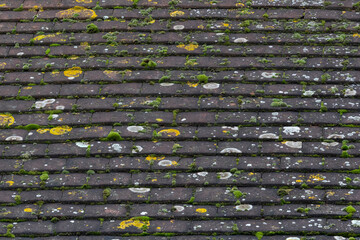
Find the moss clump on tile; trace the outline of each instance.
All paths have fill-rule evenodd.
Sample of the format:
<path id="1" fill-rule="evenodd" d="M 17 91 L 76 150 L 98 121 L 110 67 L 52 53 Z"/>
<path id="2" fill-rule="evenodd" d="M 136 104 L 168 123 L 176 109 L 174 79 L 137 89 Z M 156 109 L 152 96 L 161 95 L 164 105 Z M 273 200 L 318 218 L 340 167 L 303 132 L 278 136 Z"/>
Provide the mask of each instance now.
<path id="1" fill-rule="evenodd" d="M 98 33 L 99 31 L 98 27 L 94 24 L 92 23 L 86 26 L 86 33 L 91 33 L 89 34 L 94 33 Z"/>
<path id="2" fill-rule="evenodd" d="M 204 83 L 204 84 L 208 83 L 208 81 L 209 77 L 204 74 L 199 74 L 201 75 L 197 75 L 196 77 L 199 82 L 200 83 Z"/>
<path id="3" fill-rule="evenodd" d="M 108 141 L 120 141 L 124 140 L 118 132 L 111 131 L 105 139 L 101 139 L 103 140 Z"/>
<path id="4" fill-rule="evenodd" d="M 111 194 L 111 189 L 109 188 L 107 188 L 103 190 L 103 198 L 105 202 L 107 199 Z"/>
<path id="5" fill-rule="evenodd" d="M 29 131 L 32 130 L 36 130 L 40 128 L 40 125 L 36 124 L 29 124 L 25 126 L 22 128 Z"/>

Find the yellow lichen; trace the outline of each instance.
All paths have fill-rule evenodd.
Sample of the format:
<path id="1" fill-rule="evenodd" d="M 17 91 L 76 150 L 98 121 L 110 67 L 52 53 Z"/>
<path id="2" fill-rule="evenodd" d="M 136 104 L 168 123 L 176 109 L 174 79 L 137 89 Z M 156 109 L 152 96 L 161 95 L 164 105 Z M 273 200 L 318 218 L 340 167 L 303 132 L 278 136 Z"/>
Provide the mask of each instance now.
<path id="1" fill-rule="evenodd" d="M 163 122 L 164 120 L 160 118 L 156 118 L 156 121 L 159 122 Z"/>
<path id="2" fill-rule="evenodd" d="M 172 17 L 179 16 L 183 16 L 185 13 L 182 11 L 174 11 L 170 13 L 171 18 Z"/>
<path id="3" fill-rule="evenodd" d="M 119 72 L 117 71 L 106 70 L 102 72 L 104 73 L 104 74 L 110 78 L 116 78 L 116 77 Z"/>
<path id="4" fill-rule="evenodd" d="M 37 129 L 36 131 L 41 134 L 43 134 L 51 130 L 47 128 L 45 129 Z"/>
<path id="5" fill-rule="evenodd" d="M 310 178 L 306 181 L 309 182 L 314 182 L 312 183 L 322 181 L 326 178 L 325 177 L 319 174 L 312 174 L 308 177 Z"/>
<path id="6" fill-rule="evenodd" d="M 7 7 L 7 5 L 5 4 L 0 4 L 0 7 Z"/>
<path id="7" fill-rule="evenodd" d="M 202 213 L 206 213 L 207 211 L 207 209 L 203 208 L 199 208 L 195 210 L 197 211 L 195 212 Z"/>
<path id="8" fill-rule="evenodd" d="M 148 155 L 146 158 L 147 161 L 158 160 L 160 161 L 161 160 L 165 159 L 165 156 L 157 157 L 153 157 L 155 156 Z"/>
<path id="9" fill-rule="evenodd" d="M 188 51 L 193 51 L 198 48 L 198 45 L 196 44 L 191 43 L 186 45 L 185 44 L 181 44 L 177 45 L 178 48 L 182 48 L 187 50 Z"/>
<path id="10" fill-rule="evenodd" d="M 121 229 L 125 229 L 125 228 L 133 226 L 138 228 L 141 229 L 145 226 L 150 226 L 150 222 L 147 220 L 139 220 L 135 218 L 130 218 L 132 219 L 122 221 L 117 228 Z"/>
<path id="11" fill-rule="evenodd" d="M 353 33 L 353 37 L 356 37 L 360 38 L 360 34 L 359 33 L 355 33 L 354 35 Z"/>
<path id="12" fill-rule="evenodd" d="M 11 180 L 5 182 L 10 186 L 13 186 L 14 182 L 15 181 L 9 181 Z"/>
<path id="13" fill-rule="evenodd" d="M 0 126 L 9 126 L 13 124 L 15 120 L 14 117 L 10 116 L 12 115 L 0 114 Z"/>
<path id="14" fill-rule="evenodd" d="M 7 64 L 6 62 L 2 62 L 1 64 L 0 62 L 0 68 L 3 69 L 4 69 Z"/>
<path id="15" fill-rule="evenodd" d="M 34 210 L 31 208 L 26 208 L 25 207 L 24 212 L 32 212 Z"/>
<path id="16" fill-rule="evenodd" d="M 168 137 L 172 137 L 180 135 L 180 132 L 178 130 L 174 129 L 165 129 L 160 131 L 157 133 L 162 133 L 160 134 L 164 133 L 167 134 Z"/>
<path id="17" fill-rule="evenodd" d="M 77 15 L 79 16 L 88 18 L 93 19 L 97 17 L 97 15 L 94 10 L 88 9 L 84 7 L 79 6 L 75 6 L 75 7 L 65 10 L 56 13 L 56 17 L 61 18 L 72 18 L 77 16 Z"/>
<path id="18" fill-rule="evenodd" d="M 92 0 L 76 0 L 76 2 L 81 3 L 92 3 Z"/>
<path id="19" fill-rule="evenodd" d="M 55 34 L 40 35 L 35 37 L 34 40 L 35 41 L 41 41 L 43 39 L 48 38 L 52 38 L 56 36 L 56 35 L 60 35 L 61 33 L 59 32 Z"/>
<path id="20" fill-rule="evenodd" d="M 73 67 L 64 71 L 64 75 L 67 77 L 79 77 L 82 73 L 82 71 L 80 67 Z"/>
<path id="21" fill-rule="evenodd" d="M 235 6 L 238 7 L 244 7 L 246 5 L 242 3 L 236 3 Z"/>
<path id="22" fill-rule="evenodd" d="M 67 133 L 71 131 L 72 129 L 71 127 L 64 125 L 66 126 L 61 126 L 55 127 L 50 130 L 50 133 L 54 135 L 62 135 Z"/>
<path id="23" fill-rule="evenodd" d="M 187 85 L 190 87 L 196 88 L 198 85 L 198 83 L 195 83 L 187 82 Z"/>

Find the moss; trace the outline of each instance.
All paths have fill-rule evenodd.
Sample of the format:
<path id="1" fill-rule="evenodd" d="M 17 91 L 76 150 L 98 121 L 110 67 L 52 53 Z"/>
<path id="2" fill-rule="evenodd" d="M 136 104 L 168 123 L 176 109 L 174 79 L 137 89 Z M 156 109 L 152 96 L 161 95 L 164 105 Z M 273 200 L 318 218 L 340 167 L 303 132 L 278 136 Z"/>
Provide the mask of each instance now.
<path id="1" fill-rule="evenodd" d="M 142 66 L 146 68 L 155 68 L 157 65 L 157 63 L 153 61 L 148 58 L 142 59 L 142 62 L 140 64 L 140 66 Z"/>
<path id="2" fill-rule="evenodd" d="M 282 101 L 284 100 L 280 99 L 273 99 L 273 102 L 271 103 L 271 107 L 291 107 L 291 105 L 289 105 L 286 103 Z"/>
<path id="3" fill-rule="evenodd" d="M 97 26 L 94 24 L 92 23 L 86 26 L 86 33 L 98 33 L 99 31 L 99 30 Z"/>
<path id="4" fill-rule="evenodd" d="M 256 236 L 258 240 L 261 240 L 262 239 L 264 235 L 263 232 L 256 232 L 255 235 Z"/>
<path id="5" fill-rule="evenodd" d="M 118 132 L 111 131 L 105 139 L 107 141 L 120 141 L 124 140 Z"/>
<path id="6" fill-rule="evenodd" d="M 44 171 L 40 176 L 40 180 L 43 181 L 49 180 L 48 179 L 49 177 L 48 172 Z"/>
<path id="7" fill-rule="evenodd" d="M 204 74 L 199 74 L 201 75 L 197 75 L 196 77 L 200 84 L 201 83 L 206 83 L 204 84 L 208 83 L 208 81 L 209 77 Z"/>
<path id="8" fill-rule="evenodd" d="M 109 188 L 107 188 L 103 190 L 103 198 L 105 202 L 107 199 L 111 194 L 111 189 Z"/>
<path id="9" fill-rule="evenodd" d="M 233 224 L 232 230 L 235 232 L 238 232 L 239 230 L 239 229 L 237 225 L 238 224 Z"/>
<path id="10" fill-rule="evenodd" d="M 41 127 L 37 124 L 29 124 L 25 126 L 22 128 L 29 131 L 32 130 L 36 130 L 40 128 Z"/>

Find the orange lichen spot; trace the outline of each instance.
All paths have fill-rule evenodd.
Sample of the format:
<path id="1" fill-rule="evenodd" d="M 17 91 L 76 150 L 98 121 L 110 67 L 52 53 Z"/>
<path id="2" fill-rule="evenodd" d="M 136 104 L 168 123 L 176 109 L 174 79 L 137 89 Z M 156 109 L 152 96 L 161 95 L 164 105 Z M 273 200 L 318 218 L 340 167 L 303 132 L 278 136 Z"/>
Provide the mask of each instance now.
<path id="1" fill-rule="evenodd" d="M 206 213 L 207 211 L 207 209 L 203 208 L 199 208 L 195 210 L 197 211 L 195 212 L 202 213 Z"/>
<path id="2" fill-rule="evenodd" d="M 308 199 L 309 199 L 313 200 L 317 198 L 314 196 L 309 196 Z"/>
<path id="3" fill-rule="evenodd" d="M 15 120 L 13 116 L 5 114 L 0 114 L 0 126 L 9 126 L 13 124 Z"/>
<path id="4" fill-rule="evenodd" d="M 322 181 L 326 178 L 325 177 L 319 174 L 312 174 L 308 177 L 310 178 L 306 181 L 309 182 L 317 182 Z"/>
<path id="5" fill-rule="evenodd" d="M 4 69 L 7 64 L 6 62 L 2 62 L 1 64 L 0 62 L 0 69 Z"/>
<path id="6" fill-rule="evenodd" d="M 50 131 L 51 134 L 56 135 L 62 135 L 67 133 L 71 131 L 72 129 L 72 128 L 66 125 L 62 126 L 60 126 L 52 128 Z"/>
<path id="7" fill-rule="evenodd" d="M 297 183 L 299 183 L 303 182 L 303 180 L 296 180 Z"/>
<path id="8" fill-rule="evenodd" d="M 79 6 L 75 6 L 75 7 L 65 10 L 56 13 L 56 17 L 59 18 L 72 18 L 78 16 L 85 17 L 91 19 L 93 19 L 97 17 L 97 15 L 94 10 Z"/>
<path id="9" fill-rule="evenodd" d="M 174 11 L 170 13 L 170 15 L 171 17 L 182 16 L 185 14 L 183 11 Z"/>
<path id="10" fill-rule="evenodd" d="M 79 77 L 82 73 L 82 69 L 79 67 L 72 67 L 72 68 L 65 70 L 64 73 L 65 76 L 71 78 Z"/>
<path id="11" fill-rule="evenodd" d="M 161 230 L 161 227 L 157 227 L 157 230 Z"/>
<path id="12" fill-rule="evenodd" d="M 121 222 L 117 228 L 121 229 L 125 229 L 125 228 L 133 226 L 138 228 L 141 229 L 145 226 L 150 226 L 150 222 L 147 220 L 142 220 L 135 218 L 130 218 L 129 220 L 125 220 Z"/>
<path id="13" fill-rule="evenodd" d="M 150 180 L 153 182 L 157 182 L 159 180 L 155 179 Z"/>
<path id="14" fill-rule="evenodd" d="M 242 3 L 236 3 L 235 6 L 238 7 L 244 7 L 246 5 Z"/>
<path id="15" fill-rule="evenodd" d="M 152 24 L 155 23 L 155 20 L 153 20 L 148 23 Z"/>
<path id="16" fill-rule="evenodd" d="M 43 134 L 51 130 L 47 128 L 44 129 L 37 129 L 36 131 L 41 134 Z"/>
<path id="17" fill-rule="evenodd" d="M 26 208 L 25 207 L 24 212 L 32 212 L 34 210 L 31 208 Z"/>
<path id="18" fill-rule="evenodd" d="M 199 25 L 198 27 L 199 29 L 203 29 L 206 28 L 202 25 Z"/>
<path id="19" fill-rule="evenodd" d="M 164 120 L 160 118 L 156 118 L 156 121 L 159 122 L 163 122 Z"/>
<path id="20" fill-rule="evenodd" d="M 0 4 L 0 7 L 7 7 L 7 5 L 5 4 Z"/>
<path id="21" fill-rule="evenodd" d="M 355 33 L 354 35 L 353 33 L 353 37 L 356 37 L 360 38 L 360 34 L 359 33 Z"/>
<path id="22" fill-rule="evenodd" d="M 195 89 L 198 85 L 198 83 L 195 83 L 187 82 L 187 85 L 190 87 L 194 87 Z"/>
<path id="23" fill-rule="evenodd" d="M 158 132 L 159 133 L 163 134 L 163 133 L 167 135 L 168 137 L 172 137 L 180 135 L 180 132 L 178 130 L 174 129 L 164 129 Z"/>
<path id="24" fill-rule="evenodd" d="M 247 174 L 250 176 L 255 175 L 253 174 L 255 173 L 251 172 Z"/>
<path id="25" fill-rule="evenodd" d="M 102 72 L 104 73 L 104 74 L 110 78 L 115 78 L 119 72 L 117 71 L 106 70 Z"/>
<path id="26" fill-rule="evenodd" d="M 145 158 L 147 161 L 151 161 L 154 160 L 152 161 L 159 160 L 159 161 L 165 159 L 165 156 L 158 157 L 154 157 L 154 156 L 149 155 Z"/>
<path id="27" fill-rule="evenodd" d="M 76 0 L 76 2 L 81 3 L 92 3 L 92 0 Z"/>
<path id="28" fill-rule="evenodd" d="M 6 181 L 6 182 L 9 186 L 13 186 L 14 182 L 15 181 Z"/>
<path id="29" fill-rule="evenodd" d="M 196 44 L 191 43 L 186 45 L 185 44 L 181 44 L 177 45 L 178 48 L 182 48 L 187 50 L 188 51 L 193 51 L 198 48 L 198 45 Z"/>

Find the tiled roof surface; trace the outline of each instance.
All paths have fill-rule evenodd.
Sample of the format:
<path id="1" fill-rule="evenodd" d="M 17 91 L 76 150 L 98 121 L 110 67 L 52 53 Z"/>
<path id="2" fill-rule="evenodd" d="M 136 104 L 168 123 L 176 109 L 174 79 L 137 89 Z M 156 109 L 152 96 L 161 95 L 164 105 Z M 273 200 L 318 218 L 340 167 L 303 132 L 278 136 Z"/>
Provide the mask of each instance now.
<path id="1" fill-rule="evenodd" d="M 360 84 L 360 2 L 348 0 L 100 0 L 1 0 L 0 8 L 0 239 L 91 240 L 246 240 L 355 240 L 360 236 Z"/>

